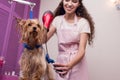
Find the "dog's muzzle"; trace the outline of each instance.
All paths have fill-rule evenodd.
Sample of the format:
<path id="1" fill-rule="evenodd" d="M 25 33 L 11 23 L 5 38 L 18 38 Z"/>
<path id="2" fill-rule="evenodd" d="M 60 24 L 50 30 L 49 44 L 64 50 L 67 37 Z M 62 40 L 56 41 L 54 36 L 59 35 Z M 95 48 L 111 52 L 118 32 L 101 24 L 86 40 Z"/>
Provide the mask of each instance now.
<path id="1" fill-rule="evenodd" d="M 33 27 L 33 31 L 36 31 L 37 28 L 35 27 Z"/>

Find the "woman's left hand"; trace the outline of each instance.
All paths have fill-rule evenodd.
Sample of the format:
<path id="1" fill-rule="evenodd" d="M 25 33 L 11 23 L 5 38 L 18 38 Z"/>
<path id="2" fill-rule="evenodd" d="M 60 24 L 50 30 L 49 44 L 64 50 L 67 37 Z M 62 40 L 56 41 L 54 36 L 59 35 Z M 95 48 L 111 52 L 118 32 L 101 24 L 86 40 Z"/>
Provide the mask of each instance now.
<path id="1" fill-rule="evenodd" d="M 58 63 L 54 63 L 53 65 L 56 72 L 60 75 L 66 75 L 67 73 L 71 68 L 69 64 L 64 64 Z"/>

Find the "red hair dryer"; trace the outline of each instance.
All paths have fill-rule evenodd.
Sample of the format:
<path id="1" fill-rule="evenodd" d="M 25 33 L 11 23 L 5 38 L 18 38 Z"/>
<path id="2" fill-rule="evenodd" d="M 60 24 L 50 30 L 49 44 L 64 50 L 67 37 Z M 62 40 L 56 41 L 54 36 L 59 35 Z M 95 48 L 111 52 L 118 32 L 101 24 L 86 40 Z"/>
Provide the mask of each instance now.
<path id="1" fill-rule="evenodd" d="M 49 30 L 49 28 L 52 21 L 54 17 L 53 13 L 49 10 L 45 12 L 44 13 L 42 17 L 43 24 L 44 26 L 47 30 L 48 32 Z"/>

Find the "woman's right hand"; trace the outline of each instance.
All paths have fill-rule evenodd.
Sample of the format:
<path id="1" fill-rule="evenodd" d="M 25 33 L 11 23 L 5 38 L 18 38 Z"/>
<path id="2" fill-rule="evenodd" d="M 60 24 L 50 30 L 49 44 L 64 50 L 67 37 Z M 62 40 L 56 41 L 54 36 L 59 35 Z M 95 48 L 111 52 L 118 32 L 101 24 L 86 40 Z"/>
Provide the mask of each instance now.
<path id="1" fill-rule="evenodd" d="M 55 70 L 60 76 L 65 75 L 66 75 L 71 68 L 68 64 L 55 63 L 53 63 L 54 68 Z"/>

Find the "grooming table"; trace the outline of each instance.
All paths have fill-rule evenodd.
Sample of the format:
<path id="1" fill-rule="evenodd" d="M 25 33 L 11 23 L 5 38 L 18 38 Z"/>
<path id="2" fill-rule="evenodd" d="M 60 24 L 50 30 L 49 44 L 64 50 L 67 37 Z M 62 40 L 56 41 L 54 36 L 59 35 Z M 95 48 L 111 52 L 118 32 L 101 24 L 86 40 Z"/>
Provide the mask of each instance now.
<path id="1" fill-rule="evenodd" d="M 4 75 L 0 75 L 0 80 L 18 80 L 18 76 L 14 76 Z"/>

